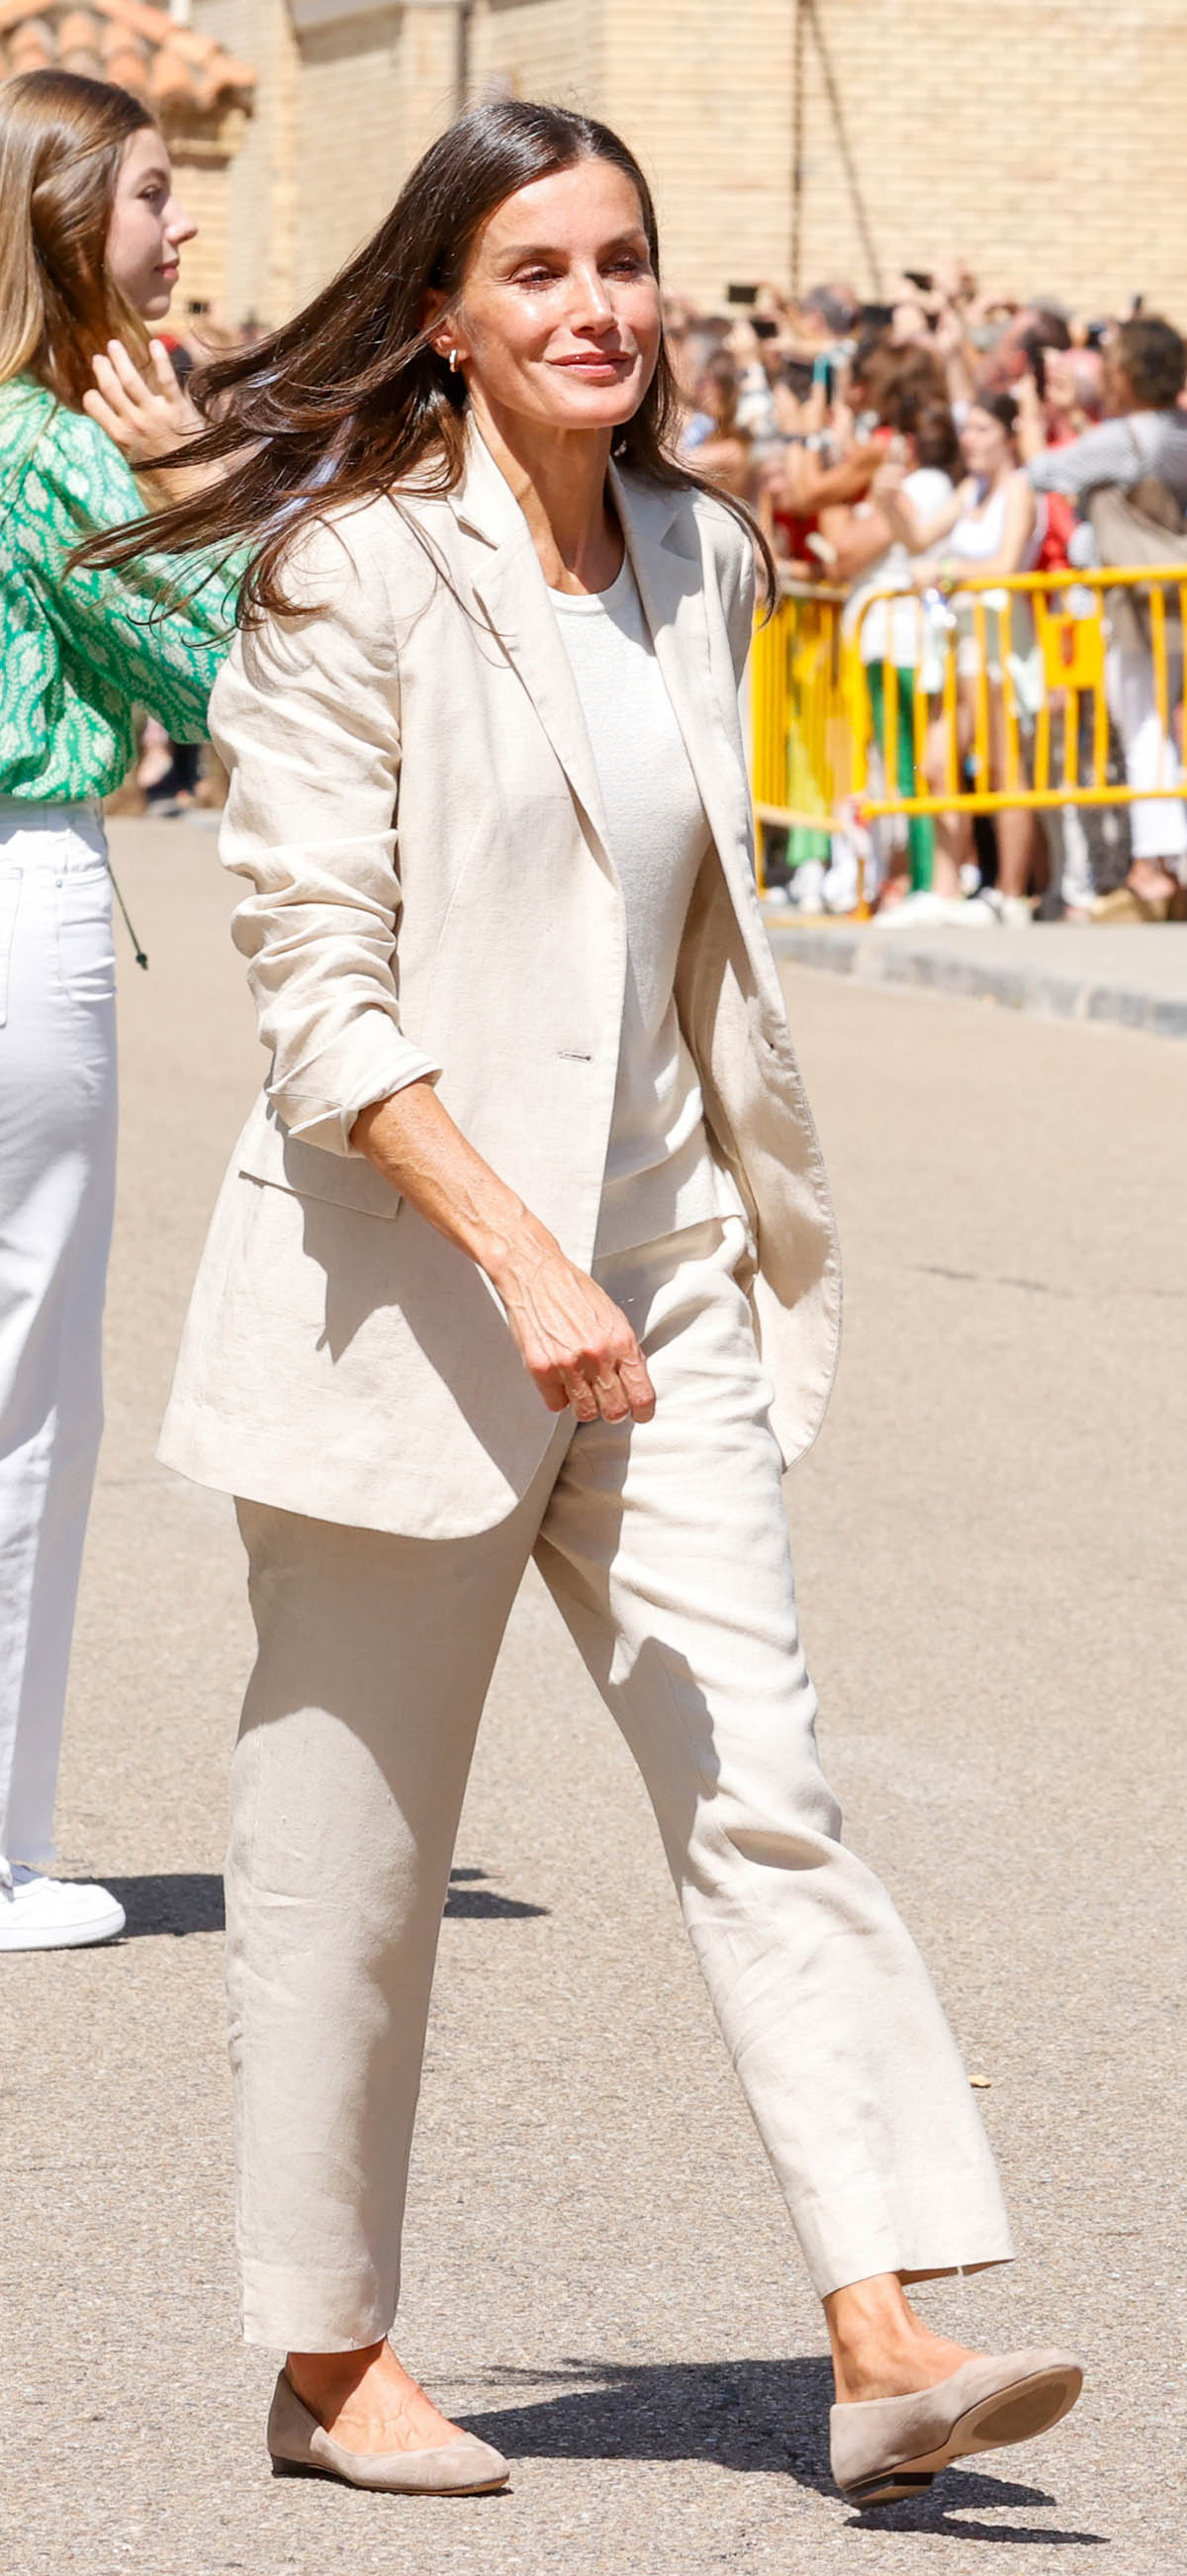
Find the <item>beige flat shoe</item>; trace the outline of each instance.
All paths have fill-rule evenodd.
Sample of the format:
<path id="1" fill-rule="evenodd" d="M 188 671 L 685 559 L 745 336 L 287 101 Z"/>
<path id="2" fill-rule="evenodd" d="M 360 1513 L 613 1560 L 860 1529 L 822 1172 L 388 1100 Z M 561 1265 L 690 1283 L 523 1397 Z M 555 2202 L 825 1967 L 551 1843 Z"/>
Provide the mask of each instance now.
<path id="1" fill-rule="evenodd" d="M 1164 923 L 1178 915 L 1175 895 L 1169 892 L 1155 897 L 1144 896 L 1127 883 L 1092 901 L 1090 912 L 1092 922 L 1116 925 L 1137 922 L 1151 922 Z"/>
<path id="2" fill-rule="evenodd" d="M 448 2444 L 400 2453 L 358 2454 L 335 2442 L 297 2396 L 283 2369 L 278 2378 L 268 2419 L 267 2442 L 276 2475 L 327 2475 L 362 2489 L 409 2495 L 476 2495 L 498 2490 L 510 2479 L 510 2463 L 496 2450 L 471 2434 L 460 2434 Z"/>
<path id="3" fill-rule="evenodd" d="M 1028 2440 L 1052 2428 L 1069 2412 L 1080 2394 L 1084 2376 L 1081 2364 L 1066 2352 L 1039 2348 L 1002 2356 L 975 2357 L 934 2388 L 898 2397 L 833 2405 L 829 2418 L 832 2474 L 843 2496 L 862 2508 L 915 2496 L 929 2488 L 936 2473 L 956 2458 Z"/>

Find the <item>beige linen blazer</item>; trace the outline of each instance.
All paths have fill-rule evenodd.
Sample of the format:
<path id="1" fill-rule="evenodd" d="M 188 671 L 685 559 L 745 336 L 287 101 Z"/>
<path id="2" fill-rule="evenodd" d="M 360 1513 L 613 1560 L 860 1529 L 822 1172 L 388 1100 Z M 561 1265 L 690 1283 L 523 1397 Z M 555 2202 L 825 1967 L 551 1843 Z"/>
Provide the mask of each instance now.
<path id="1" fill-rule="evenodd" d="M 624 913 L 583 713 L 525 518 L 491 455 L 472 432 L 464 481 L 451 495 L 404 494 L 326 517 L 297 555 L 300 612 L 240 636 L 213 692 L 210 730 L 231 775 L 220 855 L 249 885 L 232 927 L 248 968 L 271 1072 L 229 1162 L 193 1294 L 159 1454 L 189 1477 L 304 1516 L 444 1539 L 494 1526 L 524 1493 L 555 1430 L 489 1285 L 348 1143 L 359 1108 L 425 1075 L 471 1141 L 584 1268 L 593 1257 L 617 1072 L 626 961 Z M 679 953 L 676 1002 L 700 1078 L 712 1147 L 735 1174 L 752 1222 L 754 1266 L 748 1281 L 781 1444 L 789 1459 L 814 1437 L 833 1381 L 839 1316 L 839 1267 L 825 1175 L 756 901 L 738 693 L 752 622 L 753 556 L 746 534 L 717 501 L 616 472 L 613 491 L 657 653 L 712 830 Z"/>

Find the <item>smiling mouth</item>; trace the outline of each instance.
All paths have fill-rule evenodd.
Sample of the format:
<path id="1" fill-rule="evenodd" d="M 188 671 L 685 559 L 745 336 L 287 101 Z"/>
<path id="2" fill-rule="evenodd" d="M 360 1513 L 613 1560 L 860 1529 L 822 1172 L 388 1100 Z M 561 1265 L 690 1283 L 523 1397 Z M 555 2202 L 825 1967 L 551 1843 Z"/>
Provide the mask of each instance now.
<path id="1" fill-rule="evenodd" d="M 633 360 L 625 353 L 613 355 L 593 355 L 567 358 L 552 362 L 559 367 L 569 371 L 590 374 L 614 373 L 630 366 Z"/>

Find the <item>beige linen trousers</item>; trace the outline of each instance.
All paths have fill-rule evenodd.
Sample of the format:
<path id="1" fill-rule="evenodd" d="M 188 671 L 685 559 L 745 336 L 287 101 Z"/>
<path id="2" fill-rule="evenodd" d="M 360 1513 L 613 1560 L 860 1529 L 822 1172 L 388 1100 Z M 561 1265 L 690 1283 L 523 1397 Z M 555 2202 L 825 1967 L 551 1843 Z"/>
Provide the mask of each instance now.
<path id="1" fill-rule="evenodd" d="M 259 1650 L 234 1761 L 227 1888 L 229 1993 L 238 2121 L 239 2235 L 247 2339 L 295 2350 L 358 2348 L 386 2335 L 397 2309 L 404 2196 L 436 1947 L 470 1756 L 495 1657 L 528 1556 L 533 1557 L 637 1763 L 653 1804 L 687 1928 L 723 2034 L 820 2294 L 882 2271 L 925 2273 L 1007 2259 L 1011 2243 L 990 2154 L 962 2065 L 922 1960 L 880 1882 L 840 1843 L 840 1812 L 818 1766 L 815 1699 L 802 1653 L 770 1398 L 738 1269 L 745 1256 L 744 1226 L 727 1218 L 600 1264 L 597 1275 L 629 1315 L 645 1349 L 658 1400 L 649 1424 L 557 1423 L 529 1494 L 494 1530 L 449 1543 L 350 1530 L 241 1502 Z"/>
<path id="2" fill-rule="evenodd" d="M 241 639 L 215 689 L 211 728 L 232 773 L 222 856 L 250 885 L 235 917 L 270 1060 L 265 1094 L 233 1153 L 200 1268 L 161 1446 L 168 1464 L 237 1494 L 259 1647 L 233 1766 L 227 1915 L 245 2322 L 250 2339 L 297 2349 L 355 2348 L 385 2334 L 395 2313 L 404 2191 L 437 1937 L 474 1734 L 516 1587 L 533 1554 L 644 1774 L 696 1954 L 819 2292 L 878 2271 L 937 2272 L 1009 2259 L 1009 2233 L 986 2140 L 934 1991 L 886 1893 L 846 1848 L 814 1747 L 815 1702 L 800 1648 L 780 1471 L 817 1429 L 835 1367 L 839 1287 L 828 1189 L 754 895 L 738 697 L 754 595 L 750 542 L 718 502 L 618 474 L 613 489 L 652 636 L 713 834 L 679 952 L 675 998 L 705 1100 L 705 1145 L 735 1176 L 745 1213 L 598 1266 L 640 1335 L 658 1395 L 651 1423 L 579 1426 L 547 1414 L 487 1283 L 349 1145 L 358 1108 L 418 1078 L 432 1079 L 460 1126 L 583 1267 L 592 1259 L 618 1063 L 626 957 L 623 911 L 580 705 L 523 514 L 478 439 L 459 488 L 332 515 L 298 555 L 303 608 Z"/>

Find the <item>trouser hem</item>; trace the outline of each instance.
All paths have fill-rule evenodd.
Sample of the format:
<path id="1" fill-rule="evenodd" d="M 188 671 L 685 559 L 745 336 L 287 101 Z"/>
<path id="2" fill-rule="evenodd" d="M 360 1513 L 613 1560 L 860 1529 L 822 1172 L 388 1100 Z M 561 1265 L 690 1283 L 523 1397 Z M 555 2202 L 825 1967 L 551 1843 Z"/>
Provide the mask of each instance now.
<path id="1" fill-rule="evenodd" d="M 792 2214 L 814 2289 L 821 2299 L 855 2282 L 886 2273 L 899 2273 L 918 2279 L 984 2269 L 1013 2261 L 1015 2250 L 1003 2209 L 987 2209 L 984 2180 L 976 2177 L 967 2192 L 940 2188 L 930 2176 L 915 2190 L 880 2191 L 881 2213 L 874 2214 L 859 2201 L 831 2200 L 827 2208 L 795 2205 Z"/>
<path id="2" fill-rule="evenodd" d="M 341 2352 L 363 2349 L 384 2340 L 395 2320 L 399 2284 L 384 2292 L 371 2272 L 305 2273 L 286 2267 L 247 2262 L 243 2265 L 242 2328 L 244 2342 L 287 2352 Z"/>

